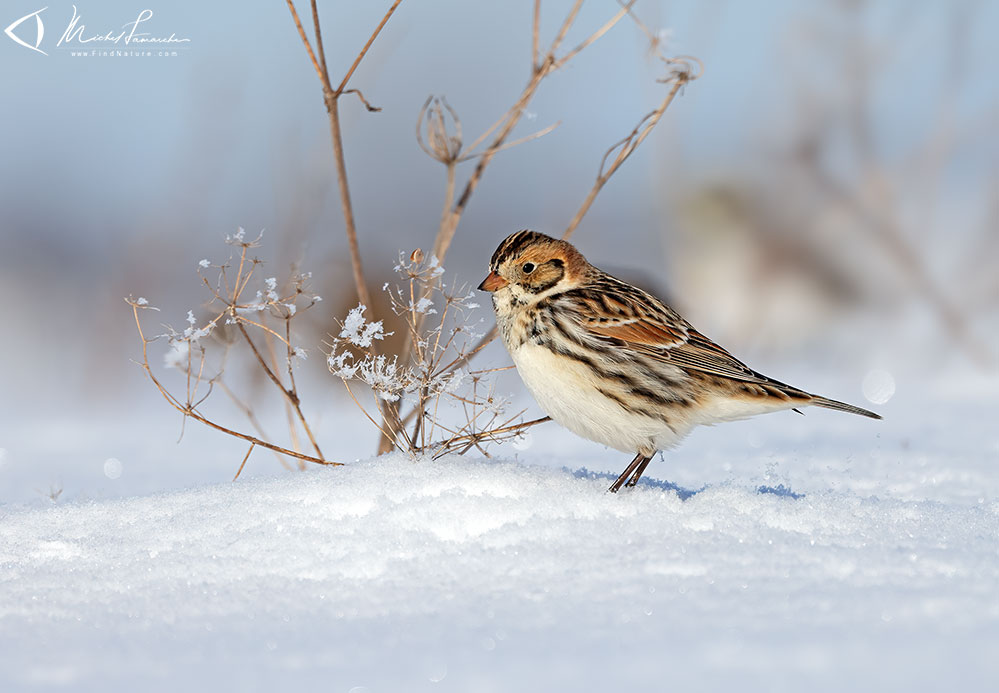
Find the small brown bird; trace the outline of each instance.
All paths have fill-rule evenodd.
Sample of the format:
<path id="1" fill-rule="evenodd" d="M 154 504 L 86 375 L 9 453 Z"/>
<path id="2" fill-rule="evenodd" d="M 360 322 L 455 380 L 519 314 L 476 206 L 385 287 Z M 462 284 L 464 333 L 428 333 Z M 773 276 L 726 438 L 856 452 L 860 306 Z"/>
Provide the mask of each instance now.
<path id="1" fill-rule="evenodd" d="M 695 329 L 675 311 L 651 295 L 592 266 L 572 244 L 527 229 L 508 236 L 491 256 L 490 273 L 478 288 L 491 292 L 500 334 L 523 381 L 544 411 L 554 420 L 582 437 L 637 455 L 608 490 L 616 493 L 622 485 L 635 486 L 656 452 L 676 446 L 695 426 L 740 419 L 760 414 L 812 405 L 881 419 L 877 413 L 813 394 L 758 374 Z"/>

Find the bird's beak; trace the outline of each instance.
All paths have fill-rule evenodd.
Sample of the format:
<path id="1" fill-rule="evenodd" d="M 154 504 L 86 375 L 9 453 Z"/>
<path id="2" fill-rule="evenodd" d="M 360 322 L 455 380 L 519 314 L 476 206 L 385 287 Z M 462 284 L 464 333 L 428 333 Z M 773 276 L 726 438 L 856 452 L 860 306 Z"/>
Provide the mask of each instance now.
<path id="1" fill-rule="evenodd" d="M 508 282 L 495 272 L 491 272 L 481 283 L 478 287 L 479 290 L 494 292 L 507 286 Z"/>

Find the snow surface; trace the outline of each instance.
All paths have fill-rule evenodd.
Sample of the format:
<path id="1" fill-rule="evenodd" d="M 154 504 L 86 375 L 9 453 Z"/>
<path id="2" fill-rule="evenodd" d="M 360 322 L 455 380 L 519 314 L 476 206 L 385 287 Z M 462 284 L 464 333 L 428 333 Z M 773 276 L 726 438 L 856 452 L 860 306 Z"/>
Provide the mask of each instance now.
<path id="1" fill-rule="evenodd" d="M 508 690 L 738 687 L 743 690 L 892 688 L 986 690 L 997 679 L 999 503 L 959 505 L 879 499 L 835 492 L 794 495 L 726 484 L 694 492 L 651 483 L 617 497 L 604 492 L 610 477 L 461 458 L 415 462 L 397 456 L 336 469 L 140 498 L 7 513 L 0 520 L 0 681 L 4 690 L 66 683 L 95 690 L 166 690 L 182 686 L 260 690 L 312 684 L 327 690 Z"/>
<path id="2" fill-rule="evenodd" d="M 996 690 L 999 675 L 999 432 L 996 428 L 997 379 L 974 376 L 915 392 L 903 377 L 881 423 L 831 412 L 774 415 L 704 431 L 651 467 L 639 488 L 614 496 L 604 490 L 629 460 L 553 428 L 538 427 L 527 442 L 500 450 L 506 462 L 464 457 L 414 461 L 399 455 L 295 474 L 281 473 L 271 456 L 256 453 L 238 483 L 204 483 L 231 475 L 241 455 L 209 453 L 193 429 L 182 447 L 164 446 L 164 434 L 134 425 L 146 448 L 87 423 L 12 427 L 4 433 L 0 507 L 0 691 L 64 689 L 109 691 L 162 690 L 485 691 L 588 690 Z M 65 492 L 55 504 L 27 488 L 45 489 L 40 463 L 26 448 L 30 442 L 64 460 Z M 71 454 L 75 445 L 98 449 L 97 438 L 108 452 L 92 459 Z M 66 431 L 66 438 L 42 435 L 50 428 Z"/>

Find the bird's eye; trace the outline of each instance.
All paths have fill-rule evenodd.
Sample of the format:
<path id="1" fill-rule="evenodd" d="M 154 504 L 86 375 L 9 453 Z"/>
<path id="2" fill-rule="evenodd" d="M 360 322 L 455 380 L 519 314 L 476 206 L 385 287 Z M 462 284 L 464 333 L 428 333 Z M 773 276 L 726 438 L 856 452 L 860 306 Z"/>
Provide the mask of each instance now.
<path id="1" fill-rule="evenodd" d="M 534 271 L 535 267 L 535 263 L 527 262 L 523 264 L 522 269 L 525 274 L 529 274 Z"/>

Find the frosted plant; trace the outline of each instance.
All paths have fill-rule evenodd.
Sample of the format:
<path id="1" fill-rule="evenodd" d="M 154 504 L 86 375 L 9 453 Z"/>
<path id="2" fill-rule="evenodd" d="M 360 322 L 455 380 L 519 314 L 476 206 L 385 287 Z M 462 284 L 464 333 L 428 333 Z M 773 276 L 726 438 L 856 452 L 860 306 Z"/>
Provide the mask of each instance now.
<path id="1" fill-rule="evenodd" d="M 306 461 L 322 464 L 334 464 L 325 459 L 302 411 L 295 382 L 295 367 L 307 358 L 307 349 L 293 343 L 292 321 L 322 299 L 307 287 L 311 274 L 292 273 L 284 282 L 275 277 L 260 278 L 258 268 L 263 264 L 249 253 L 260 245 L 261 236 L 249 241 L 243 228 L 224 240 L 236 249 L 227 261 L 217 265 L 206 259 L 199 261 L 197 271 L 200 282 L 210 290 L 211 298 L 201 319 L 194 309 L 187 311 L 185 329 L 177 330 L 167 326 L 167 332 L 159 337 L 146 338 L 139 317 L 139 310 L 155 310 L 145 298 L 125 299 L 132 306 L 143 349 L 142 367 L 166 400 L 186 416 L 251 443 L 251 447 L 260 446 L 297 459 L 300 465 Z M 281 393 L 287 407 L 291 448 L 273 444 L 263 432 L 250 406 L 239 400 L 222 379 L 229 351 L 238 346 L 246 347 L 252 357 L 249 362 L 260 369 Z M 200 408 L 217 387 L 225 391 L 248 417 L 258 435 L 251 435 L 207 417 Z M 185 376 L 185 394 L 173 394 L 155 375 L 149 363 L 148 344 L 160 338 L 167 338 L 168 349 L 163 362 L 168 368 L 177 369 Z M 299 428 L 307 435 L 313 454 L 302 453 L 298 442 Z M 377 329 L 360 335 L 374 339 Z M 374 371 L 371 378 L 380 376 Z"/>
<path id="2" fill-rule="evenodd" d="M 364 411 L 396 448 L 411 452 L 465 450 L 514 435 L 510 421 L 502 418 L 507 402 L 496 395 L 487 380 L 496 369 L 470 372 L 465 365 L 473 350 L 472 343 L 482 336 L 473 328 L 474 293 L 466 287 L 446 284 L 443 269 L 436 257 L 425 258 L 419 249 L 397 263 L 395 269 L 402 281 L 397 284 L 386 283 L 382 288 L 389 298 L 391 310 L 402 325 L 402 347 L 393 355 L 382 354 L 379 345 L 394 332 L 385 332 L 383 322 L 365 319 L 366 306 L 359 304 L 339 323 L 340 331 L 330 337 L 327 364 L 331 372 L 342 380 L 357 404 L 364 410 L 353 384 L 363 384 L 373 392 L 375 409 L 382 422 L 377 424 L 374 412 Z"/>

